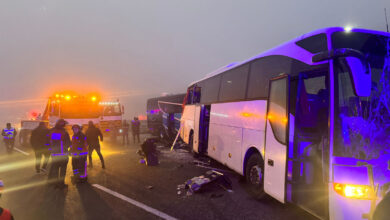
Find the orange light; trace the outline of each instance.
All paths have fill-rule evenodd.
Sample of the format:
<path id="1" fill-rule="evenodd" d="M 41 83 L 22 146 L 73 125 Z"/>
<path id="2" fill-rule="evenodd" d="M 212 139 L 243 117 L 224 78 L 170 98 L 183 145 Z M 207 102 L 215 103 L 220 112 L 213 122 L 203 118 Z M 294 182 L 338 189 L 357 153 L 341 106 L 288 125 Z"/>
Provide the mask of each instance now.
<path id="1" fill-rule="evenodd" d="M 250 113 L 244 112 L 240 114 L 244 117 L 250 117 L 252 115 Z"/>
<path id="2" fill-rule="evenodd" d="M 367 185 L 356 185 L 348 184 L 334 183 L 334 189 L 338 194 L 348 198 L 361 199 L 365 199 L 367 200 L 372 199 L 375 197 L 375 193 L 372 187 L 371 187 Z"/>
<path id="3" fill-rule="evenodd" d="M 91 99 L 94 103 L 97 99 L 97 97 L 96 96 L 92 96 Z"/>
<path id="4" fill-rule="evenodd" d="M 66 95 L 65 98 L 66 100 L 70 100 L 71 98 L 71 96 L 70 95 Z"/>
<path id="5" fill-rule="evenodd" d="M 56 100 L 57 103 L 61 102 L 59 101 L 61 100 Z"/>
<path id="6" fill-rule="evenodd" d="M 288 121 L 288 120 L 285 116 L 283 119 L 283 123 L 287 123 Z"/>
<path id="7" fill-rule="evenodd" d="M 251 112 L 242 112 L 241 111 L 240 116 L 247 118 L 262 118 L 264 117 L 260 114 L 258 114 Z"/>
<path id="8" fill-rule="evenodd" d="M 274 119 L 272 118 L 274 117 L 270 114 L 268 114 L 267 118 L 270 120 Z"/>
<path id="9" fill-rule="evenodd" d="M 58 98 L 61 96 L 58 94 L 56 94 L 55 97 Z"/>

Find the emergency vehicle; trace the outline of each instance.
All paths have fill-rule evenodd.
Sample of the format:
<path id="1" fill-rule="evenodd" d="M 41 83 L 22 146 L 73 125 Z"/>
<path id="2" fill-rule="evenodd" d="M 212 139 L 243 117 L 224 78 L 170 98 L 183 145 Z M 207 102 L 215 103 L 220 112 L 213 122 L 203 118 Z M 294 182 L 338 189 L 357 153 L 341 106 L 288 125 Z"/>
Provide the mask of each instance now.
<path id="1" fill-rule="evenodd" d="M 124 112 L 124 107 L 120 104 L 119 100 L 115 101 L 103 101 L 99 94 L 93 93 L 85 95 L 81 95 L 73 92 L 65 92 L 61 93 L 57 93 L 49 97 L 46 107 L 42 116 L 42 120 L 48 121 L 50 127 L 53 127 L 58 119 L 62 118 L 68 122 L 66 129 L 70 132 L 72 125 L 76 124 L 81 125 L 84 130 L 88 126 L 88 121 L 92 121 L 96 126 L 100 128 L 102 132 L 105 136 L 109 136 L 114 141 L 119 134 L 119 131 L 122 126 L 122 116 Z"/>

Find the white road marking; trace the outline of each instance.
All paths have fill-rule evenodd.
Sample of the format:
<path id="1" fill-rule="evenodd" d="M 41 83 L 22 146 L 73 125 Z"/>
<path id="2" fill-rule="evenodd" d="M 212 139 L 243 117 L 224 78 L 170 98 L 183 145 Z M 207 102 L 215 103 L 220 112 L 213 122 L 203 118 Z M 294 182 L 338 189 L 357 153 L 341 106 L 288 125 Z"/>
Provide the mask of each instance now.
<path id="1" fill-rule="evenodd" d="M 19 149 L 15 147 L 14 146 L 14 150 L 19 152 L 23 154 L 28 156 L 29 155 L 31 154 L 29 153 L 28 153 Z"/>
<path id="2" fill-rule="evenodd" d="M 114 196 L 130 203 L 140 208 L 161 218 L 168 220 L 177 220 L 177 219 L 162 212 L 148 206 L 135 200 L 134 200 L 123 195 L 98 184 L 93 184 L 93 186 Z"/>

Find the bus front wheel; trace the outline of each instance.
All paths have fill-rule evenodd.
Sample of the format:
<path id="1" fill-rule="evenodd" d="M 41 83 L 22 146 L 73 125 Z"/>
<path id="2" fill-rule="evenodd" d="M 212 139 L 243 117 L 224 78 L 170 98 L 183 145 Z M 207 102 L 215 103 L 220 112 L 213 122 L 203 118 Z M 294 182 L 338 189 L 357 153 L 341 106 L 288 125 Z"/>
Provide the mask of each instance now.
<path id="1" fill-rule="evenodd" d="M 264 181 L 264 165 L 261 158 L 259 154 L 255 153 L 251 155 L 247 161 L 245 171 L 245 178 L 248 185 L 249 192 L 258 199 L 259 199 L 263 198 L 265 194 L 263 185 Z"/>

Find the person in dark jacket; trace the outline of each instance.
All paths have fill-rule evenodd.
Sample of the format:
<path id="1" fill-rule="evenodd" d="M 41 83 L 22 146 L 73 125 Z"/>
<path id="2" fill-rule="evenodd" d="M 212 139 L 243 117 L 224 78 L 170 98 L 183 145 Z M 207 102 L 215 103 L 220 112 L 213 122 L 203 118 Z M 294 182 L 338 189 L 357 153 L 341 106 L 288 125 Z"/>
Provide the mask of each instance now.
<path id="1" fill-rule="evenodd" d="M 72 157 L 72 161 L 73 175 L 74 173 L 73 180 L 74 180 L 78 182 L 85 182 L 87 178 L 87 172 L 86 165 L 88 150 L 87 148 L 88 146 L 86 137 L 82 131 L 82 129 L 80 125 L 76 124 L 72 126 L 73 133 L 74 133 L 72 137 L 72 143 L 70 148 L 70 152 Z"/>
<path id="2" fill-rule="evenodd" d="M 35 164 L 36 172 L 38 173 L 42 172 L 46 172 L 46 169 L 50 155 L 50 153 L 48 149 L 49 141 L 49 130 L 46 126 L 44 122 L 40 122 L 38 127 L 33 130 L 31 134 L 30 141 L 32 147 L 35 153 L 36 161 L 36 166 Z M 44 157 L 44 161 L 42 166 L 41 168 L 41 163 L 42 157 Z"/>
<path id="3" fill-rule="evenodd" d="M 101 163 L 103 169 L 105 169 L 105 166 L 103 157 L 100 150 L 100 146 L 99 137 L 101 142 L 102 140 L 103 142 L 103 136 L 99 128 L 98 128 L 94 125 L 92 121 L 89 121 L 88 126 L 88 128 L 86 132 L 87 142 L 89 146 L 88 149 L 89 163 L 88 167 L 93 167 L 92 158 L 92 154 L 94 149 L 96 151 L 100 159 Z"/>
<path id="4" fill-rule="evenodd" d="M 62 188 L 67 187 L 67 184 L 65 184 L 65 178 L 68 161 L 68 149 L 71 143 L 70 137 L 68 133 L 65 129 L 66 121 L 60 118 L 56 123 L 54 128 L 51 129 L 49 133 L 50 142 L 49 149 L 51 153 L 52 163 L 49 172 L 49 183 L 54 185 L 55 187 Z"/>
<path id="5" fill-rule="evenodd" d="M 140 120 L 139 122 L 138 117 L 134 117 L 134 121 L 133 119 L 131 123 L 132 131 L 133 139 L 133 143 L 135 143 L 135 139 L 137 138 L 139 144 L 140 142 Z"/>
<path id="6" fill-rule="evenodd" d="M 6 148 L 8 153 L 12 153 L 13 151 L 15 140 L 15 136 L 16 138 L 17 133 L 16 129 L 11 126 L 11 123 L 7 123 L 6 126 L 6 128 L 2 130 L 3 141 L 4 141 Z"/>

